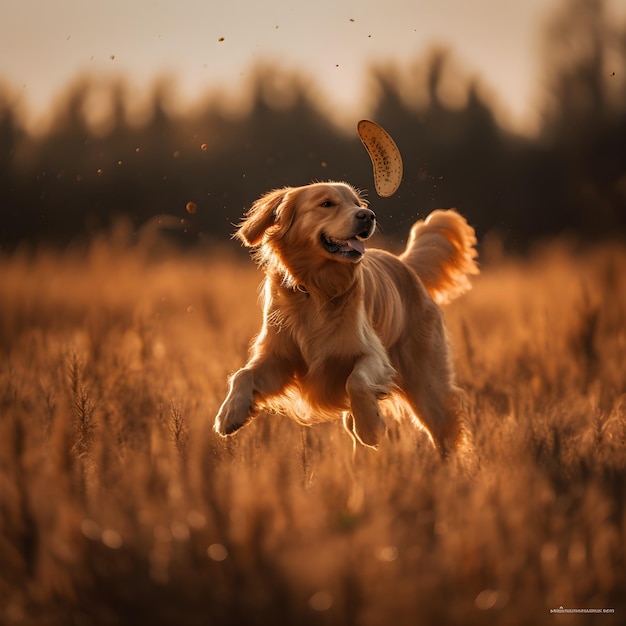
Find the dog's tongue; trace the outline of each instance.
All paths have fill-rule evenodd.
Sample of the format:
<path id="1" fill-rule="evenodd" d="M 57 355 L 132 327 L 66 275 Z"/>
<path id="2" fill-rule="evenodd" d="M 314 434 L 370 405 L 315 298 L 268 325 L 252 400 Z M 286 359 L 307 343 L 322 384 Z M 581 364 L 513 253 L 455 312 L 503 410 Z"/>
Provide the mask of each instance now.
<path id="1" fill-rule="evenodd" d="M 363 242 L 355 238 L 353 238 L 346 241 L 347 245 L 351 248 L 363 255 L 365 252 L 365 250 Z"/>

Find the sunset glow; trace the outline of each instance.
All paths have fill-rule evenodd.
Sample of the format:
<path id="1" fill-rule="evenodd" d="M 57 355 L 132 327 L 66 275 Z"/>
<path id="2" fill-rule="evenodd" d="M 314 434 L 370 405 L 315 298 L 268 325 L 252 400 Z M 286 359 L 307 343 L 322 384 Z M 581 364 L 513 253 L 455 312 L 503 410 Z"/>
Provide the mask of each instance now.
<path id="1" fill-rule="evenodd" d="M 315 4 L 293 3 L 279 0 L 263 3 L 238 2 L 216 3 L 187 0 L 135 1 L 60 0 L 51 4 L 34 0 L 9 0 L 0 6 L 0 40 L 2 44 L 0 79 L 17 92 L 32 120 L 43 118 L 69 82 L 82 74 L 126 77 L 138 102 L 159 77 L 170 76 L 174 81 L 178 107 L 187 107 L 215 90 L 238 95 L 255 66 L 265 62 L 295 69 L 313 80 L 321 102 L 338 116 L 347 110 L 353 116 L 363 116 L 372 99 L 368 96 L 367 71 L 372 65 L 393 62 L 405 69 L 435 46 L 450 48 L 457 65 L 468 77 L 477 77 L 497 102 L 503 119 L 517 128 L 533 128 L 543 72 L 539 56 L 539 44 L 545 20 L 562 5 L 561 0 L 532 0 L 515 3 L 485 0 L 471 2 L 394 0 L 385 3 L 321 0 Z M 606 6 L 623 18 L 626 11 L 614 0 Z"/>

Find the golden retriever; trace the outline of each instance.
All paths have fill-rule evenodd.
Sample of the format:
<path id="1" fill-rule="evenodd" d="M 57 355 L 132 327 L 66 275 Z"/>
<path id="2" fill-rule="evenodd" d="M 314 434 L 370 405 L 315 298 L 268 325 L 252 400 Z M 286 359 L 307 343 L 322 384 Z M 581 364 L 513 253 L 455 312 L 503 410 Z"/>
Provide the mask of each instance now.
<path id="1" fill-rule="evenodd" d="M 363 445 L 376 447 L 386 430 L 378 400 L 394 397 L 407 407 L 417 424 L 425 428 L 443 456 L 458 445 L 464 430 L 464 394 L 454 383 L 443 316 L 438 304 L 448 301 L 470 288 L 468 276 L 477 273 L 474 231 L 455 210 L 437 210 L 413 225 L 406 250 L 399 256 L 377 249 L 365 249 L 364 243 L 376 230 L 376 216 L 362 196 L 347 183 L 317 183 L 275 190 L 258 199 L 246 214 L 236 235 L 245 245 L 254 248 L 257 261 L 265 273 L 263 325 L 252 346 L 248 363 L 230 378 L 229 391 L 215 419 L 214 430 L 222 436 L 231 435 L 262 410 L 278 411 L 306 424 L 342 418 L 346 429 Z"/>

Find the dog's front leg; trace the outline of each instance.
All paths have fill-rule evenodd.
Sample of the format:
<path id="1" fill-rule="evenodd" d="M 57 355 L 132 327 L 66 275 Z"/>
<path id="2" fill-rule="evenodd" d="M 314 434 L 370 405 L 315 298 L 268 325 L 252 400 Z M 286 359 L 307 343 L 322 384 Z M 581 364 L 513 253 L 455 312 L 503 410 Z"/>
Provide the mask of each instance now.
<path id="1" fill-rule="evenodd" d="M 214 429 L 220 436 L 226 436 L 234 433 L 256 414 L 258 403 L 269 396 L 277 394 L 284 388 L 289 379 L 289 374 L 284 364 L 275 359 L 253 360 L 237 372 L 230 378 L 228 395 L 222 404 L 215 419 Z"/>
<path id="2" fill-rule="evenodd" d="M 346 383 L 346 390 L 349 398 L 352 420 L 343 421 L 351 424 L 355 436 L 362 444 L 372 447 L 376 447 L 386 432 L 386 426 L 381 417 L 378 402 L 378 398 L 388 394 L 390 390 L 391 382 L 394 371 L 390 364 L 385 360 L 381 362 L 379 355 L 363 356 L 356 364 Z"/>

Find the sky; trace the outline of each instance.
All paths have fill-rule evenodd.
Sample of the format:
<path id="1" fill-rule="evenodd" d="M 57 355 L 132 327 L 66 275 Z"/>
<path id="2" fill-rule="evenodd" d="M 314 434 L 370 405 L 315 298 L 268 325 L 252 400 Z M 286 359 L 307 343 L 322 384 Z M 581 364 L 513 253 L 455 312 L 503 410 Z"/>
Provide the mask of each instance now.
<path id="1" fill-rule="evenodd" d="M 539 49 L 544 22 L 565 0 L 179 0 L 0 0 L 0 82 L 9 85 L 19 98 L 32 121 L 44 118 L 65 87 L 81 73 L 126 76 L 136 93 L 148 93 L 158 76 L 172 76 L 180 105 L 190 105 L 216 90 L 233 94 L 245 83 L 255 65 L 264 61 L 302 70 L 317 84 L 320 99 L 328 109 L 359 117 L 365 113 L 368 101 L 367 70 L 374 63 L 396 62 L 406 66 L 436 46 L 449 46 L 456 61 L 470 75 L 476 75 L 495 98 L 503 118 L 515 129 L 531 128 L 536 121 L 536 106 L 541 94 L 541 67 Z M 607 0 L 608 6 L 626 16 L 623 0 Z"/>

